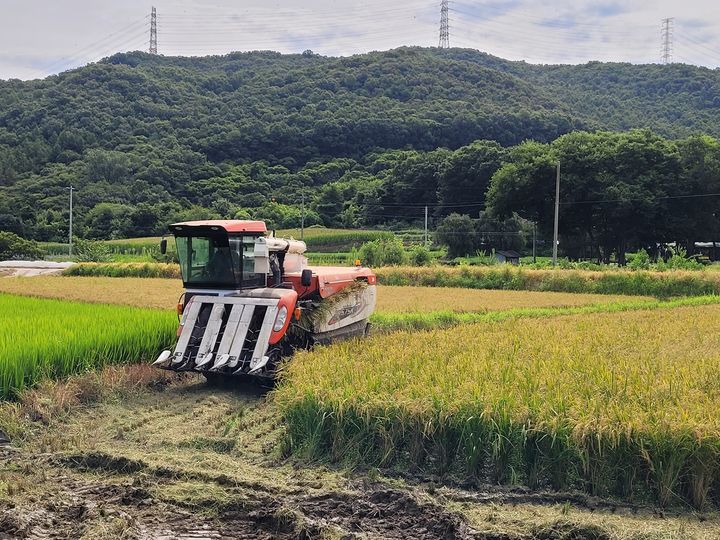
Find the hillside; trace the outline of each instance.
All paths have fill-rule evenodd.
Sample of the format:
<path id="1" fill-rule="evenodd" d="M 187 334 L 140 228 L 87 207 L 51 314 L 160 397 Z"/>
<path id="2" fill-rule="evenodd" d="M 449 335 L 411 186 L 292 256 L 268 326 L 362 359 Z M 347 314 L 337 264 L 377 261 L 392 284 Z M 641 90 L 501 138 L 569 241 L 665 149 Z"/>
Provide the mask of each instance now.
<path id="1" fill-rule="evenodd" d="M 273 196 L 280 202 L 293 203 L 304 189 L 310 198 L 317 197 L 318 189 L 338 180 L 355 181 L 366 172 L 374 177 L 398 161 L 397 150 L 455 149 L 482 138 L 508 146 L 530 139 L 547 142 L 576 129 L 624 130 L 644 126 L 672 139 L 696 133 L 720 135 L 720 72 L 697 67 L 590 63 L 578 66 L 539 66 L 507 61 L 472 50 L 404 48 L 343 58 L 261 52 L 197 58 L 151 56 L 141 52 L 117 54 L 99 63 L 37 81 L 0 80 L 0 228 L 14 229 L 44 240 L 60 239 L 66 218 L 66 186 L 74 182 L 78 191 L 78 227 L 97 204 L 147 205 L 147 215 L 133 218 L 133 231 L 145 221 L 156 224 L 158 215 L 234 214 L 238 207 L 260 207 Z M 342 182 L 328 198 L 342 199 Z M 100 219 L 120 219 L 107 208 Z M 139 234 L 155 232 L 149 224 Z"/>

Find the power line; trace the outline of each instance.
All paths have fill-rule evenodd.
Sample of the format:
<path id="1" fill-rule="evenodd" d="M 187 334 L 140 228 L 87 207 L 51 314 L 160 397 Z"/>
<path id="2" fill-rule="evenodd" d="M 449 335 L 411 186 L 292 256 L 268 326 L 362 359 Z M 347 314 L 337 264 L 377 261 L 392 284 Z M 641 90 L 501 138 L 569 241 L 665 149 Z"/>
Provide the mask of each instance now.
<path id="1" fill-rule="evenodd" d="M 51 72 L 62 66 L 70 64 L 91 53 L 99 47 L 107 43 L 115 42 L 121 39 L 126 39 L 128 35 L 137 32 L 138 29 L 142 28 L 143 34 L 146 30 L 146 24 L 149 16 L 146 16 L 141 19 L 133 22 L 110 34 L 72 53 L 50 63 L 41 68 L 44 72 Z"/>
<path id="2" fill-rule="evenodd" d="M 716 197 L 720 196 L 720 193 L 709 193 L 705 194 L 694 194 L 646 198 L 607 199 L 603 200 L 573 201 L 560 202 L 561 205 L 588 204 L 614 203 L 625 202 L 644 202 L 646 201 L 653 202 L 661 200 L 688 199 L 695 198 Z"/>

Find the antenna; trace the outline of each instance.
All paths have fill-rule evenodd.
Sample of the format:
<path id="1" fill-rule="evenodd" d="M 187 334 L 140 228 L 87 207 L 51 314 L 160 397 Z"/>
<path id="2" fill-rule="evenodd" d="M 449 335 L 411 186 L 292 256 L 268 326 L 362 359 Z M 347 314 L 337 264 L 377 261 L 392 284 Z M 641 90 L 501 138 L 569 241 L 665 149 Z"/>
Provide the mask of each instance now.
<path id="1" fill-rule="evenodd" d="M 149 49 L 149 53 L 156 55 L 157 53 L 157 16 L 156 9 L 153 5 L 151 12 L 150 37 Z"/>
<path id="2" fill-rule="evenodd" d="M 439 48 L 450 48 L 449 35 L 449 31 L 448 0 L 442 0 L 441 7 L 440 35 L 439 38 Z"/>
<path id="3" fill-rule="evenodd" d="M 662 63 L 667 64 L 672 63 L 673 45 L 673 30 L 674 18 L 666 18 L 662 20 L 661 38 L 662 50 Z"/>

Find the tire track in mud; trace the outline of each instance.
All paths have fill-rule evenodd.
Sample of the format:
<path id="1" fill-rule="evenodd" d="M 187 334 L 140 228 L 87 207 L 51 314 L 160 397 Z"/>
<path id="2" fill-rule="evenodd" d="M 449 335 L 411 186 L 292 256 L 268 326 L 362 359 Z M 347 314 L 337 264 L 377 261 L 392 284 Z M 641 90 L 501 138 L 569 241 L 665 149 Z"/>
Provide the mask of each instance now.
<path id="1" fill-rule="evenodd" d="M 50 459 L 55 466 L 57 485 L 62 486 L 62 493 L 40 507 L 14 513 L 30 518 L 10 524 L 18 539 L 37 540 L 64 538 L 79 538 L 89 530 L 81 524 L 112 520 L 124 522 L 123 538 L 138 540 L 196 540 L 236 538 L 279 539 L 317 539 L 332 530 L 339 538 L 383 538 L 394 539 L 413 538 L 418 540 L 486 538 L 476 535 L 461 516 L 429 501 L 421 501 L 408 491 L 389 487 L 382 484 L 367 484 L 363 489 L 350 492 L 329 491 L 321 494 L 309 494 L 296 491 L 274 492 L 266 486 L 238 482 L 225 476 L 189 474 L 177 470 L 153 468 L 142 462 L 95 452 Z M 196 480 L 228 487 L 237 497 L 237 501 L 218 505 L 209 500 L 214 516 L 201 504 L 183 504 L 157 498 L 137 482 L 112 483 L 123 475 L 143 473 L 163 482 L 171 482 L 179 478 L 187 480 L 190 475 Z M 74 474 L 74 470 L 102 475 L 96 482 Z M 7 524 L 11 511 L 7 508 L 0 519 L 0 525 Z"/>

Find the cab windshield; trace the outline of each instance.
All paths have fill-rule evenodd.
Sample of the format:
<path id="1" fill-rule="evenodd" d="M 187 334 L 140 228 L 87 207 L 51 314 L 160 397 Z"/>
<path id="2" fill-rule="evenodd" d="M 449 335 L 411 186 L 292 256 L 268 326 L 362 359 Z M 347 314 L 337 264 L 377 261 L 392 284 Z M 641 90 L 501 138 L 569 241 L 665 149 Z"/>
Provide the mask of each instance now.
<path id="1" fill-rule="evenodd" d="M 176 236 L 177 252 L 185 285 L 206 288 L 241 288 L 265 286 L 265 276 L 254 272 L 255 261 L 254 252 L 255 236 L 245 236 L 210 235 L 206 236 Z"/>

